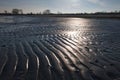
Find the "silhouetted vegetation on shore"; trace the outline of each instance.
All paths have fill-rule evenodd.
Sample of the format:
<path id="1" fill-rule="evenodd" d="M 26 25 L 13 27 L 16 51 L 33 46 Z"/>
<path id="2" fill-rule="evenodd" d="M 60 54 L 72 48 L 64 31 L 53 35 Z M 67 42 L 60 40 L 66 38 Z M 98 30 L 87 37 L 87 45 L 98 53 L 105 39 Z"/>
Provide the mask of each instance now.
<path id="1" fill-rule="evenodd" d="M 42 12 L 38 13 L 31 13 L 33 12 L 27 13 L 23 13 L 23 10 L 21 9 L 14 9 L 10 12 L 12 13 L 6 11 L 5 9 L 4 13 L 0 13 L 0 15 L 7 15 L 5 16 L 9 15 L 7 16 L 11 15 L 15 15 L 13 16 L 18 15 L 16 16 L 21 15 L 19 16 L 23 15 L 28 16 L 26 15 L 30 16 L 28 15 L 33 16 L 40 16 L 43 17 L 41 16 L 46 17 L 44 16 L 49 17 L 77 17 L 90 18 L 120 18 L 120 11 L 108 12 L 102 12 L 88 13 L 60 13 L 62 12 L 57 13 L 53 13 L 48 9 L 45 10 L 41 13 Z"/>

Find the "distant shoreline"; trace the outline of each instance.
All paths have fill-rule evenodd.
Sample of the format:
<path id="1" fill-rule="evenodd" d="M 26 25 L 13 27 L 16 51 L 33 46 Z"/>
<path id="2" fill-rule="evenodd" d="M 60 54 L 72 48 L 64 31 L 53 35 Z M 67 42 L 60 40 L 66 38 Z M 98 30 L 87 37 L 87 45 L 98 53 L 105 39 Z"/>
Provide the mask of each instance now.
<path id="1" fill-rule="evenodd" d="M 0 16 L 30 16 L 43 17 L 70 17 L 83 18 L 115 18 L 120 19 L 120 14 L 0 14 Z"/>

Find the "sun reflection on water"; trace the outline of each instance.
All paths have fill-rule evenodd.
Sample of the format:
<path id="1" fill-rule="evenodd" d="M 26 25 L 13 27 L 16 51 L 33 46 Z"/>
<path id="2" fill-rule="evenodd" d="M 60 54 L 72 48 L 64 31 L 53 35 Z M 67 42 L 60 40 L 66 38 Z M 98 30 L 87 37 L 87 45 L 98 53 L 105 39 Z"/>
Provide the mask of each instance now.
<path id="1" fill-rule="evenodd" d="M 73 52 L 73 55 L 69 55 L 71 54 L 67 52 L 65 53 L 71 57 L 74 57 L 75 56 L 80 59 L 81 62 L 85 63 L 85 61 L 83 57 L 81 55 L 80 58 L 77 56 L 77 53 L 83 54 L 80 50 L 84 49 L 84 44 L 86 44 L 86 41 L 85 40 L 89 41 L 86 39 L 86 35 L 85 35 L 89 29 L 90 31 L 91 29 L 91 27 L 90 27 L 92 23 L 89 19 L 77 18 L 69 18 L 66 22 L 65 24 L 67 24 L 67 30 L 65 30 L 65 34 L 69 35 L 67 37 L 68 42 L 70 42 L 69 46 L 65 45 L 67 46 L 65 46 L 67 50 L 68 48 L 72 54 Z M 76 58 L 73 58 L 73 61 L 76 61 Z M 65 27 L 66 29 L 66 26 Z"/>
<path id="2" fill-rule="evenodd" d="M 66 33 L 69 35 L 76 35 L 77 33 L 77 31 L 70 31 Z"/>
<path id="3" fill-rule="evenodd" d="M 86 32 L 90 27 L 87 26 L 90 26 L 90 22 L 91 23 L 89 19 L 79 18 L 67 18 L 66 21 L 65 25 L 66 23 L 67 25 L 67 29 L 69 30 L 65 30 L 65 32 L 68 36 L 69 37 L 73 39 L 75 38 L 76 39 L 82 39 L 80 38 L 85 36 L 81 35 Z M 65 27 L 66 29 L 66 26 Z"/>
<path id="4" fill-rule="evenodd" d="M 67 22 L 72 25 L 79 26 L 83 26 L 90 25 L 91 21 L 89 19 L 81 18 L 70 18 L 70 20 L 69 18 Z"/>

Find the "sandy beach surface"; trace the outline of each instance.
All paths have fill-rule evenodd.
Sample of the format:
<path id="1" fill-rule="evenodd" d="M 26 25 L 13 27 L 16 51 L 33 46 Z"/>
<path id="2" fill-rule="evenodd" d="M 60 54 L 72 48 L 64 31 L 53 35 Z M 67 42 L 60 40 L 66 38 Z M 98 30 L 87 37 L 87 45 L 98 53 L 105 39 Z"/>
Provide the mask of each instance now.
<path id="1" fill-rule="evenodd" d="M 90 18 L 72 18 L 66 17 L 68 18 L 61 17 L 63 18 L 57 17 L 41 17 L 33 16 L 35 17 L 29 16 L 0 16 L 0 80 L 120 80 L 120 20 L 118 19 L 111 19 L 99 18 L 101 19 L 94 18 L 88 19 Z"/>

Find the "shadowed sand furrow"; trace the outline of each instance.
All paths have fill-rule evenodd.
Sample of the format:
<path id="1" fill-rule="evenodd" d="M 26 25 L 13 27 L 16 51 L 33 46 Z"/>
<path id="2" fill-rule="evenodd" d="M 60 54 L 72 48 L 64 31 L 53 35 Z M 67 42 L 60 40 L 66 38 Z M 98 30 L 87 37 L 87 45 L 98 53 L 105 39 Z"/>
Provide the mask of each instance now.
<path id="1" fill-rule="evenodd" d="M 71 46 L 71 47 L 75 46 L 74 47 L 76 46 L 77 47 L 76 51 L 81 55 L 82 55 L 84 59 L 85 57 L 87 61 L 89 61 L 93 58 L 97 56 L 95 55 L 99 55 L 95 53 L 97 52 L 89 51 L 92 50 L 87 47 L 81 44 L 78 44 L 81 42 L 75 42 L 70 40 L 66 38 L 67 39 L 63 38 L 67 41 L 68 44 L 73 44 L 73 46 Z M 71 45 L 69 45 L 69 46 L 70 46 Z M 75 49 L 76 48 L 74 48 L 74 49 Z M 79 50 L 79 51 L 78 52 L 78 50 Z M 88 58 L 88 56 L 89 56 L 89 57 Z"/>
<path id="2" fill-rule="evenodd" d="M 90 61 L 93 63 L 93 65 L 100 67 L 100 68 L 103 68 L 105 71 L 107 76 L 108 75 L 109 77 L 112 77 L 108 75 L 110 72 L 112 75 L 114 75 L 114 78 L 115 76 L 119 76 L 120 73 L 115 68 L 110 66 L 108 63 L 106 63 L 107 62 L 101 59 L 100 55 L 99 57 L 97 57 L 99 54 L 97 54 L 97 56 L 93 56 L 93 58 L 95 57 L 97 59 L 98 62 L 95 62 L 97 60 L 91 61 L 91 60 Z M 91 52 L 88 52 L 88 53 L 91 53 Z M 72 45 L 70 44 L 69 46 Z M 92 51 L 93 54 L 94 52 Z M 79 52 L 77 52 L 78 54 Z M 63 41 L 62 39 L 61 40 Z M 90 67 L 90 65 L 89 66 Z M 66 42 L 67 43 L 67 42 Z M 69 44 L 69 43 L 68 44 Z M 95 53 L 96 54 L 96 53 Z M 88 59 L 89 60 L 89 59 Z M 96 65 L 97 64 L 97 65 Z M 92 65 L 91 66 L 92 66 Z"/>
<path id="3" fill-rule="evenodd" d="M 69 48 L 73 49 L 71 50 L 72 52 L 77 58 L 78 59 L 83 63 L 86 68 L 88 68 L 89 65 L 90 67 L 89 62 L 90 59 L 89 58 L 84 56 L 79 49 L 76 43 L 76 46 L 75 44 L 73 45 L 74 44 L 70 43 L 63 39 L 58 38 L 58 39 L 68 46 L 69 46 Z"/>
<path id="4" fill-rule="evenodd" d="M 92 64 L 97 65 L 104 69 L 109 77 L 113 78 L 120 77 L 120 72 L 118 67 L 120 67 L 119 63 L 120 64 L 120 63 L 117 62 L 115 61 L 110 60 L 106 57 L 102 55 L 102 56 L 99 55 L 97 56 L 92 60 L 89 62 Z M 116 65 L 117 64 L 119 65 Z"/>
<path id="5" fill-rule="evenodd" d="M 47 41 L 53 46 L 55 47 L 53 48 L 57 48 L 56 49 L 59 53 L 56 52 L 56 55 L 57 53 L 62 60 L 60 60 L 64 62 L 64 66 L 66 66 L 66 67 L 70 73 L 70 74 L 72 78 L 72 79 L 76 79 L 77 80 L 78 79 L 78 75 L 77 77 L 78 74 L 80 78 L 82 79 L 82 77 L 80 77 L 81 75 L 79 75 L 79 69 L 77 68 L 69 56 L 68 58 L 68 55 L 64 54 L 67 52 L 65 50 L 58 45 L 54 43 Z M 61 55 L 60 56 L 60 54 L 61 54 Z M 76 74 L 76 75 L 75 76 L 75 74 Z"/>
<path id="6" fill-rule="evenodd" d="M 16 45 L 12 44 L 8 46 L 8 51 L 7 56 L 8 54 L 8 60 L 5 66 L 1 77 L 0 76 L 0 80 L 12 80 L 15 73 L 18 61 L 18 58 L 15 50 L 15 46 Z"/>
<path id="7" fill-rule="evenodd" d="M 108 76 L 112 78 L 113 78 L 114 75 L 114 78 L 120 76 L 120 72 L 113 66 L 110 66 L 108 63 L 101 59 L 97 59 L 98 62 L 91 62 L 93 65 L 100 66 L 100 68 L 104 69 L 107 75 Z"/>
<path id="8" fill-rule="evenodd" d="M 7 53 L 8 49 L 5 47 L 1 47 L 0 50 L 0 75 L 1 75 L 4 68 L 8 59 Z"/>
<path id="9" fill-rule="evenodd" d="M 110 77 L 107 75 L 107 72 L 105 70 L 99 67 L 97 67 L 96 65 L 91 65 L 91 64 L 89 64 L 89 69 L 92 70 L 92 71 L 97 76 L 100 77 L 105 80 L 105 79 L 110 79 Z M 61 44 L 63 47 L 67 47 L 62 44 L 62 42 L 59 41 L 58 43 Z M 102 71 L 104 73 L 104 75 L 100 75 Z M 70 54 L 74 53 L 74 52 L 71 52 Z M 76 62 L 73 63 L 76 65 Z M 100 72 L 100 74 L 97 73 Z M 83 67 L 83 69 L 85 68 Z M 66 48 L 67 49 L 68 47 Z M 69 51 L 70 52 L 71 50 Z M 68 56 L 71 57 L 68 55 Z M 96 72 L 96 71 L 98 71 Z M 70 49 L 70 48 L 69 48 Z M 76 58 L 75 58 L 76 59 Z M 76 61 L 76 60 L 75 60 Z M 78 66 L 77 67 L 78 67 Z M 84 74 L 83 74 L 84 75 Z M 88 75 L 88 74 L 87 74 Z M 104 76 L 104 77 L 103 77 Z M 89 78 L 88 79 L 89 79 Z"/>
<path id="10" fill-rule="evenodd" d="M 39 72 L 38 76 L 39 80 L 52 80 L 52 79 L 51 76 L 52 78 L 51 72 L 51 68 L 50 70 L 51 66 L 50 61 L 49 60 L 45 53 L 42 51 L 41 50 L 37 45 L 31 42 L 30 43 L 30 44 L 34 52 L 35 52 L 39 59 L 39 65 L 40 63 L 39 68 Z"/>
<path id="11" fill-rule="evenodd" d="M 120 73 L 120 62 L 113 60 L 109 59 L 109 58 L 104 56 L 100 56 L 100 58 L 108 63 L 109 65 L 114 67 L 118 70 L 119 70 Z M 98 57 L 99 57 L 99 56 L 98 55 Z"/>
<path id="12" fill-rule="evenodd" d="M 119 59 L 118 57 L 118 60 L 115 56 L 111 55 L 108 55 L 108 53 L 106 54 L 107 53 L 103 54 L 101 55 L 103 55 L 110 59 L 111 60 L 115 61 L 120 62 Z"/>
<path id="13" fill-rule="evenodd" d="M 83 55 L 85 58 L 90 58 L 88 57 L 89 54 L 88 53 L 86 53 L 86 51 L 83 48 L 84 45 L 80 44 L 81 42 L 78 42 L 78 43 L 77 42 L 74 42 L 76 40 L 72 41 L 71 39 L 68 39 L 68 38 L 62 38 L 64 40 L 70 43 L 70 44 L 72 44 L 72 46 L 74 46 L 77 47 L 81 55 Z M 83 50 L 84 50 L 84 51 Z M 84 51 L 85 51 L 85 52 Z M 87 54 L 88 54 L 88 55 Z"/>
<path id="14" fill-rule="evenodd" d="M 54 48 L 54 47 L 49 45 L 49 43 L 47 43 L 48 42 L 42 41 L 43 44 L 45 44 L 46 48 L 47 48 L 52 51 L 60 60 L 63 65 L 63 66 L 62 66 L 64 70 L 64 75 L 65 75 L 65 70 L 66 68 L 69 68 L 69 69 L 66 70 L 72 72 L 72 71 L 70 71 L 70 67 L 72 67 L 70 66 L 72 64 L 69 59 L 66 58 L 67 56 L 64 56 L 63 53 L 61 53 L 60 51 Z M 69 74 L 69 76 L 72 74 Z M 77 78 L 76 79 L 77 80 Z M 68 74 L 68 73 L 67 74 Z M 75 79 L 75 78 L 74 78 Z M 66 80 L 66 79 L 65 80 Z M 70 79 L 69 79 L 70 80 Z"/>
<path id="15" fill-rule="evenodd" d="M 62 39 L 59 38 L 55 38 L 58 40 L 62 42 L 65 46 L 63 46 L 70 49 L 69 53 L 70 51 L 71 53 L 72 54 L 81 62 L 79 63 L 83 62 L 84 67 L 88 68 L 89 65 L 84 65 L 85 62 L 85 64 L 88 63 L 89 59 L 86 60 L 83 55 L 81 55 L 79 50 L 78 47 L 70 43 L 69 43 L 66 41 Z"/>
<path id="16" fill-rule="evenodd" d="M 74 47 L 74 49 L 76 49 L 82 57 L 83 56 L 83 58 L 86 58 L 87 60 L 89 60 L 89 57 L 87 56 L 87 53 L 83 52 L 82 50 L 83 50 L 83 45 L 82 44 L 78 44 L 82 42 L 77 43 L 71 40 L 71 39 L 68 39 L 68 38 L 62 38 L 63 40 L 72 45 L 71 47 Z M 76 49 L 77 48 L 77 49 Z"/>
<path id="17" fill-rule="evenodd" d="M 88 66 L 90 70 L 92 70 L 93 73 L 95 74 L 96 76 L 101 77 L 103 80 L 105 80 L 105 79 L 110 79 L 107 74 L 106 70 L 102 69 L 102 67 L 104 67 L 104 65 L 102 65 L 102 67 L 99 67 L 98 65 L 93 64 L 92 65 L 88 63 L 89 64 Z M 100 75 L 101 72 L 103 73 L 103 75 L 102 74 Z M 96 71 L 98 71 L 98 73 L 96 73 Z M 93 56 L 93 59 L 95 56 Z M 79 58 L 82 58 L 82 57 L 79 57 Z M 114 71 L 115 69 L 113 69 Z M 119 74 L 119 72 L 117 72 Z M 86 59 L 89 60 L 89 59 Z M 79 53 L 79 52 L 78 53 Z M 90 53 L 90 52 L 89 53 Z M 98 58 L 99 59 L 99 58 Z M 100 63 L 99 63 L 100 64 Z M 109 70 L 110 71 L 110 70 Z M 95 72 L 94 71 L 95 71 Z M 99 73 L 99 74 L 98 74 Z M 103 77 L 104 76 L 104 77 Z"/>
<path id="18" fill-rule="evenodd" d="M 48 43 L 51 44 L 51 46 L 53 46 L 53 48 L 49 47 L 53 52 L 55 51 L 58 51 L 54 53 L 58 54 L 62 59 L 66 65 L 66 66 L 69 66 L 68 68 L 72 71 L 74 71 L 76 69 L 72 68 L 72 66 L 69 66 L 72 63 L 71 61 L 66 54 L 64 54 L 65 53 L 64 50 L 62 51 L 61 47 L 57 44 L 55 42 L 51 42 L 47 40 Z M 60 52 L 61 54 L 59 54 Z M 49 46 L 50 46 L 50 45 Z M 54 49 L 55 49 L 55 50 Z M 54 50 L 54 51 L 53 50 Z M 58 53 L 57 53 L 58 52 Z"/>
<path id="19" fill-rule="evenodd" d="M 14 76 L 14 80 L 19 80 L 20 79 L 25 80 L 25 77 L 27 73 L 28 69 L 28 65 L 29 59 L 27 55 L 24 51 L 23 47 L 21 43 L 16 43 L 16 52 L 18 56 L 18 63 L 16 71 Z"/>
<path id="20" fill-rule="evenodd" d="M 70 43 L 63 39 L 57 38 L 54 39 L 60 41 L 58 42 L 65 44 L 62 46 L 66 47 L 67 50 L 67 47 L 70 53 L 71 51 L 71 55 L 72 54 L 77 58 L 79 57 L 77 57 L 79 53 L 80 52 L 78 47 L 76 46 L 78 45 L 74 45 Z"/>
<path id="21" fill-rule="evenodd" d="M 57 42 L 57 43 L 53 40 L 53 38 L 51 42 L 55 42 L 55 45 L 56 43 L 59 47 L 58 51 L 59 50 L 61 50 L 64 55 L 69 58 L 70 58 L 73 63 L 76 63 L 75 56 L 74 56 L 71 54 L 70 53 L 67 49 L 63 46 L 64 44 Z"/>
<path id="22" fill-rule="evenodd" d="M 56 80 L 64 78 L 63 77 L 63 70 L 61 64 L 59 60 L 54 54 L 54 53 L 49 50 L 39 41 L 35 41 L 36 45 L 38 44 L 39 48 L 47 55 L 49 60 L 50 60 L 51 66 L 51 70 L 53 77 L 52 79 L 54 80 L 55 79 Z M 57 78 L 58 77 L 60 78 Z"/>
<path id="23" fill-rule="evenodd" d="M 118 76 L 119 76 L 120 73 L 113 67 L 112 67 L 107 63 L 105 62 L 107 61 L 102 60 L 100 56 L 98 58 L 97 56 L 93 56 L 94 59 L 94 57 L 98 60 L 96 61 L 100 61 L 97 63 L 95 63 L 96 60 L 95 60 L 92 62 L 93 64 L 94 65 L 99 67 L 105 69 L 106 75 L 108 75 L 110 77 L 112 77 L 107 74 L 110 73 L 115 76 L 115 75 Z M 90 53 L 89 51 L 88 53 Z M 92 53 L 94 53 L 93 51 Z M 99 55 L 98 53 L 97 55 Z M 70 45 L 69 44 L 69 46 L 70 46 Z M 96 64 L 97 64 L 98 65 L 96 65 Z M 89 67 L 90 67 L 90 66 L 89 65 Z"/>
<path id="24" fill-rule="evenodd" d="M 77 62 L 77 57 L 71 52 L 72 50 L 70 47 L 59 41 L 54 39 L 55 40 L 51 39 L 52 41 L 56 40 L 54 41 L 59 45 L 61 45 L 59 46 L 63 49 L 60 49 L 64 51 L 64 52 L 73 62 L 75 65 Z"/>
<path id="25" fill-rule="evenodd" d="M 74 52 L 70 49 L 70 48 L 69 46 L 70 52 L 69 50 L 70 53 L 67 54 L 73 54 L 74 53 L 74 54 L 76 61 L 75 59 L 76 62 L 74 62 L 75 66 L 79 69 L 80 73 L 80 74 L 84 79 L 88 80 L 92 80 L 93 79 L 90 75 L 88 68 L 89 65 L 90 67 L 90 65 L 87 60 L 86 62 L 82 57 L 78 57 L 78 55 L 76 55 L 75 56 L 76 52 Z M 65 47 L 68 46 L 63 43 L 65 46 L 62 47 Z M 89 77 L 84 77 L 87 76 Z M 69 47 L 67 47 L 67 48 L 68 48 Z M 70 57 L 70 56 L 69 55 L 69 57 Z M 81 60 L 82 59 L 84 60 Z M 82 62 L 82 63 L 81 64 L 81 62 Z M 88 65 L 85 65 L 86 64 Z M 71 51 L 72 51 L 72 52 L 71 52 Z"/>
<path id="26" fill-rule="evenodd" d="M 28 71 L 26 76 L 26 80 L 37 80 L 38 78 L 39 65 L 39 61 L 38 57 L 33 51 L 30 45 L 27 41 L 23 41 L 25 42 L 22 42 L 23 47 L 24 45 L 24 50 L 26 54 L 27 54 L 29 58 Z"/>
<path id="27" fill-rule="evenodd" d="M 74 67 L 70 65 L 73 64 L 73 62 L 71 62 L 71 60 L 69 60 L 70 58 L 63 55 L 63 52 L 59 51 L 59 49 L 60 47 L 57 46 L 56 44 L 48 41 L 48 43 L 46 43 L 47 47 L 51 50 L 57 55 L 57 57 L 59 57 L 60 58 L 60 60 L 63 63 L 64 66 L 63 66 L 64 70 L 67 69 L 69 71 L 69 73 L 72 73 L 70 74 L 72 78 L 77 80 L 82 79 L 83 76 L 82 77 L 80 73 L 82 71 L 83 74 L 83 71 L 78 69 L 75 69 L 75 66 Z M 84 68 L 84 70 L 87 70 L 87 68 L 84 67 L 82 64 L 78 64 L 81 65 L 82 70 Z M 89 73 L 87 74 L 88 75 L 89 80 L 92 80 L 90 78 L 89 75 L 88 75 Z M 48 46 L 47 44 L 49 44 Z M 67 77 L 68 75 L 66 76 Z M 70 80 L 70 79 L 67 79 Z M 55 49 L 56 48 L 56 49 Z M 68 59 L 68 60 L 67 59 Z M 73 69 L 72 69 L 73 68 Z M 85 72 L 85 71 L 84 71 Z M 68 74 L 68 73 L 67 73 Z M 76 74 L 76 75 L 75 75 Z"/>
<path id="28" fill-rule="evenodd" d="M 61 41 L 72 48 L 76 53 L 76 55 L 77 53 L 79 57 L 77 58 L 80 58 L 85 57 L 83 56 L 80 57 L 79 55 L 80 51 L 78 49 L 77 44 L 76 46 L 71 44 L 72 43 L 69 43 L 66 41 L 62 39 L 60 39 Z M 88 53 L 93 53 L 95 54 L 91 56 L 94 58 L 97 57 L 99 54 L 97 54 L 93 51 L 89 52 L 88 50 Z M 92 58 L 91 59 L 87 58 L 87 61 L 90 61 Z M 97 56 L 95 56 L 96 54 Z M 99 59 L 99 58 L 98 57 L 98 59 Z"/>

